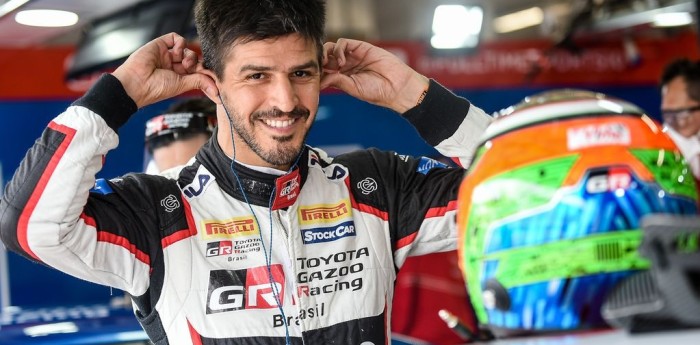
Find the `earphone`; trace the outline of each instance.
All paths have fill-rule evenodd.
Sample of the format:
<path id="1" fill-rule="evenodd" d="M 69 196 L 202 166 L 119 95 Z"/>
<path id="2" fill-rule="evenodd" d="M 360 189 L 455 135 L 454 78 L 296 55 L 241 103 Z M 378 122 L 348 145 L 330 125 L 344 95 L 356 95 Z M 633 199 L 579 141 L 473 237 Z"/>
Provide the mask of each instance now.
<path id="1" fill-rule="evenodd" d="M 262 231 L 259 232 L 259 235 L 263 249 L 263 253 L 266 261 L 266 267 L 270 284 L 273 294 L 273 296 L 281 313 L 285 328 L 285 339 L 286 345 L 291 345 L 287 318 L 284 312 L 283 306 L 280 302 L 279 291 L 275 283 L 271 270 L 272 242 L 273 237 L 272 220 L 272 206 L 276 192 L 276 186 L 273 186 L 268 205 L 270 228 L 270 243 L 269 255 L 262 236 Z M 230 114 L 228 111 L 220 93 L 218 96 L 225 113 L 229 121 L 231 141 L 233 150 L 230 168 L 237 182 L 245 201 L 249 208 L 259 229 L 261 229 L 257 216 L 253 210 L 239 177 L 235 169 L 235 158 L 236 152 L 234 138 L 234 131 L 233 122 Z M 300 155 L 290 169 L 294 168 L 298 162 Z"/>

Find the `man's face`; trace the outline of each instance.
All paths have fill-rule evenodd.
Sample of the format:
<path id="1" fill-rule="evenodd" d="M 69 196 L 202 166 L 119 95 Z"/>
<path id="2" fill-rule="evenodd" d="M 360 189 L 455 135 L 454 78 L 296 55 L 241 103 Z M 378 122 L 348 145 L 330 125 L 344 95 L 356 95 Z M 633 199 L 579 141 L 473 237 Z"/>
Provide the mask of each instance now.
<path id="1" fill-rule="evenodd" d="M 219 88 L 225 108 L 229 112 L 235 132 L 234 136 L 236 160 L 252 165 L 270 167 L 286 170 L 294 161 L 302 148 L 303 143 L 316 115 L 319 99 L 321 73 L 315 44 L 295 34 L 259 41 L 254 41 L 234 46 L 228 54 L 223 77 L 219 82 Z M 219 136 L 219 142 L 228 153 L 230 136 L 223 138 Z M 223 131 L 228 134 L 228 123 Z"/>
<path id="2" fill-rule="evenodd" d="M 663 119 L 665 124 L 673 128 L 679 133 L 685 137 L 690 137 L 696 135 L 700 130 L 700 103 L 690 98 L 687 91 L 687 84 L 682 77 L 677 77 L 673 79 L 662 88 L 662 99 L 661 110 Z"/>

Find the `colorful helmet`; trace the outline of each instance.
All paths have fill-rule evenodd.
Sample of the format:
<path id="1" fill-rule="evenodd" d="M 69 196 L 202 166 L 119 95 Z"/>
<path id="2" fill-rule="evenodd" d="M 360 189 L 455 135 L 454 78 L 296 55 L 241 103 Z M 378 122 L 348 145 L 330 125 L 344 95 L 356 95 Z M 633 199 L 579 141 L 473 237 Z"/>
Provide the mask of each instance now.
<path id="1" fill-rule="evenodd" d="M 650 263 L 637 252 L 642 238 L 640 224 L 642 217 L 651 213 L 674 214 L 698 214 L 696 184 L 678 149 L 658 124 L 635 105 L 597 93 L 579 90 L 564 89 L 539 94 L 501 112 L 485 133 L 480 146 L 459 191 L 458 220 L 460 265 L 479 322 L 497 336 L 536 332 L 594 328 L 606 325 L 599 310 L 611 289 L 622 279 L 638 271 L 648 269 Z"/>

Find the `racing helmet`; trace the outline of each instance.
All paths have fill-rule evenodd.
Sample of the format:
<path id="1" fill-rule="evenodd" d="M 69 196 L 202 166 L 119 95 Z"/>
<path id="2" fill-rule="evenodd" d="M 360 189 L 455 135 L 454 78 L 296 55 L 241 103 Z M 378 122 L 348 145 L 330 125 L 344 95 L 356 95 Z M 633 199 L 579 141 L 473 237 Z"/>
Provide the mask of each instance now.
<path id="1" fill-rule="evenodd" d="M 216 125 L 216 105 L 208 99 L 202 98 L 192 98 L 175 104 L 164 113 L 156 116 L 150 119 L 146 122 L 145 135 L 145 142 L 147 150 L 150 152 L 159 147 L 164 146 L 176 140 L 183 139 L 196 134 L 203 133 L 210 135 L 212 134 Z"/>
<path id="2" fill-rule="evenodd" d="M 649 214 L 691 215 L 698 213 L 696 185 L 690 170 L 678 149 L 659 124 L 633 104 L 598 93 L 571 89 L 559 89 L 528 97 L 518 104 L 494 114 L 495 120 L 485 131 L 475 157 L 459 189 L 457 218 L 459 263 L 480 325 L 498 337 L 521 334 L 606 327 L 600 308 L 612 288 L 627 276 L 649 269 L 650 262 L 637 252 L 642 240 L 641 218 Z"/>

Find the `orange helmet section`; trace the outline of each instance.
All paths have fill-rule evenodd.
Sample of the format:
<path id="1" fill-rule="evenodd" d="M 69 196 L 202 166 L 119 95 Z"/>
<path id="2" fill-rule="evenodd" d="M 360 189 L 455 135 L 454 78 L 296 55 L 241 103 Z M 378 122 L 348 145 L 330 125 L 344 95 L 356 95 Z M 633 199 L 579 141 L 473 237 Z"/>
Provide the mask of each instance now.
<path id="1" fill-rule="evenodd" d="M 642 180 L 652 180 L 654 175 L 629 152 L 629 148 L 650 149 L 665 149 L 680 156 L 680 151 L 658 123 L 644 115 L 641 122 L 638 114 L 634 115 L 609 115 L 596 117 L 573 118 L 533 125 L 514 130 L 507 135 L 498 136 L 483 143 L 478 156 L 470 168 L 460 188 L 460 195 L 471 195 L 474 187 L 488 179 L 499 174 L 539 160 L 545 161 L 554 158 L 575 154 L 579 156 L 562 186 L 567 186 L 578 182 L 587 170 L 594 167 L 626 164 Z M 461 197 L 459 208 L 463 211 L 458 214 L 458 227 L 460 239 L 466 226 L 466 217 L 469 213 L 469 204 L 464 204 L 465 198 Z M 561 121 L 566 121 L 566 131 L 562 128 Z M 613 143 L 623 141 L 624 145 Z"/>

